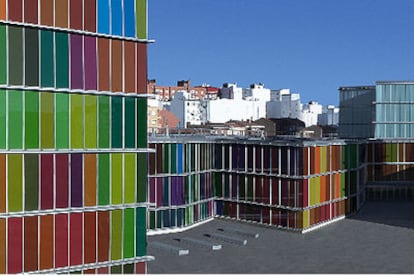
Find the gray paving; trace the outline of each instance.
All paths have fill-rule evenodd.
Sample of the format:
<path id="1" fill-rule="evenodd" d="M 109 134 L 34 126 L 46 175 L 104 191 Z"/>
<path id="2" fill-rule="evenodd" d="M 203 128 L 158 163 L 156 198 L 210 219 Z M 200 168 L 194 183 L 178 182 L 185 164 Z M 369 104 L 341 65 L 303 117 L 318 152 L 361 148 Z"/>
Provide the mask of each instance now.
<path id="1" fill-rule="evenodd" d="M 148 237 L 148 243 L 159 241 L 178 246 L 183 246 L 173 238 L 187 237 L 203 240 L 209 240 L 203 235 L 210 233 L 221 233 L 218 228 L 240 229 L 240 231 L 255 232 L 259 234 L 259 239 L 249 238 L 246 246 L 240 246 L 222 241 L 222 250 L 215 251 L 197 246 L 185 244 L 191 253 L 186 256 L 178 256 L 149 246 L 148 254 L 155 256 L 156 260 L 148 263 L 148 273 L 155 273 L 263 273 L 414 273 L 414 202 L 397 203 L 393 202 L 386 203 L 368 202 L 357 215 L 303 235 L 261 226 L 227 220 L 215 220 L 182 233 Z"/>

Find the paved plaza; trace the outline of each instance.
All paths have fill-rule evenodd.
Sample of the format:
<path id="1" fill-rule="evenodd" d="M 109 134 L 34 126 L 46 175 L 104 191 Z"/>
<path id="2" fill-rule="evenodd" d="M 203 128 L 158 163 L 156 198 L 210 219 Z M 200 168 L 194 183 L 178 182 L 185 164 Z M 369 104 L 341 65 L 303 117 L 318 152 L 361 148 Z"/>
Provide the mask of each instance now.
<path id="1" fill-rule="evenodd" d="M 148 254 L 155 256 L 156 260 L 148 263 L 148 273 L 155 273 L 414 273 L 414 202 L 367 202 L 358 214 L 306 234 L 300 234 L 252 224 L 220 219 L 216 219 L 200 226 L 181 233 L 153 236 L 148 236 Z M 184 237 L 222 244 L 222 249 L 214 251 L 207 247 L 175 240 Z M 233 242 L 214 240 L 204 234 L 226 234 L 236 239 L 247 239 L 247 244 L 243 245 Z M 190 250 L 188 255 L 180 256 L 172 250 L 161 249 L 154 245 L 161 243 Z M 244 232 L 258 233 L 260 238 L 248 237 L 235 233 L 234 229 Z M 216 230 L 222 228 L 224 232 Z M 233 232 L 226 232 L 230 228 Z"/>

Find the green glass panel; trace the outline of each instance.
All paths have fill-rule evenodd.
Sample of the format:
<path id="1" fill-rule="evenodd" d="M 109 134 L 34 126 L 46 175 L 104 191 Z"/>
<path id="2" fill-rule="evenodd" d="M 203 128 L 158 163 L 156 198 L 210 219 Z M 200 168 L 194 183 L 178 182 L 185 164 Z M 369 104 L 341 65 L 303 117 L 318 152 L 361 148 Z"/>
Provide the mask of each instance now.
<path id="1" fill-rule="evenodd" d="M 41 30 L 41 87 L 54 87 L 54 65 L 53 58 L 54 54 L 53 31 Z"/>
<path id="2" fill-rule="evenodd" d="M 8 53 L 9 57 L 9 85 L 23 85 L 23 54 L 22 29 L 21 27 L 9 26 L 9 35 L 8 39 L 9 43 Z"/>
<path id="3" fill-rule="evenodd" d="M 110 180 L 109 182 L 110 176 L 110 163 L 109 154 L 99 154 L 98 157 L 98 204 L 101 205 L 109 205 L 109 186 Z"/>
<path id="4" fill-rule="evenodd" d="M 170 160 L 171 164 L 171 173 L 176 173 L 177 161 L 177 144 L 171 144 L 171 156 Z"/>
<path id="5" fill-rule="evenodd" d="M 112 154 L 111 157 L 111 167 L 112 171 L 111 180 L 111 194 L 112 198 L 111 203 L 114 204 L 121 204 L 122 202 L 122 154 Z"/>
<path id="6" fill-rule="evenodd" d="M 112 266 L 111 269 L 111 274 L 122 274 L 122 266 L 120 265 L 116 265 L 118 266 Z"/>
<path id="7" fill-rule="evenodd" d="M 7 44 L 6 33 L 6 26 L 4 25 L 0 25 L 0 84 L 6 84 L 7 80 L 7 47 L 6 42 Z"/>
<path id="8" fill-rule="evenodd" d="M 111 130 L 112 128 L 111 136 L 112 148 L 121 148 L 122 146 L 122 98 L 120 97 L 112 97 L 111 114 Z"/>
<path id="9" fill-rule="evenodd" d="M 56 88 L 69 88 L 69 59 L 68 34 L 61 32 L 55 32 L 56 54 Z"/>
<path id="10" fill-rule="evenodd" d="M 54 148 L 54 94 L 50 93 L 42 92 L 40 97 L 41 113 L 40 118 L 41 116 L 41 148 Z"/>
<path id="11" fill-rule="evenodd" d="M 39 159 L 37 154 L 25 154 L 24 159 L 25 166 L 24 164 L 25 176 L 25 196 L 25 211 L 38 210 L 39 206 L 38 204 L 39 184 L 38 182 L 39 178 Z"/>
<path id="12" fill-rule="evenodd" d="M 146 208 L 142 207 L 136 209 L 136 234 L 136 256 L 145 256 L 146 254 Z"/>
<path id="13" fill-rule="evenodd" d="M 111 249 L 111 260 L 118 260 L 122 258 L 122 210 L 113 210 L 115 211 L 111 211 L 111 245 L 110 243 Z"/>
<path id="14" fill-rule="evenodd" d="M 137 101 L 137 147 L 140 148 L 146 148 L 147 146 L 147 99 L 145 98 L 138 98 Z"/>
<path id="15" fill-rule="evenodd" d="M 223 196 L 222 191 L 222 174 L 220 173 L 213 173 L 213 177 L 215 185 L 215 196 L 220 197 L 222 197 Z"/>
<path id="16" fill-rule="evenodd" d="M 340 182 L 341 181 L 340 185 L 341 189 L 341 197 L 345 197 L 346 189 L 346 177 L 345 173 L 342 173 L 340 178 L 341 178 Z"/>
<path id="17" fill-rule="evenodd" d="M 56 147 L 59 149 L 69 149 L 69 94 L 60 93 L 56 93 L 55 99 L 56 101 Z"/>
<path id="18" fill-rule="evenodd" d="M 129 208 L 124 210 L 124 242 L 123 251 L 124 255 L 123 258 L 130 258 L 134 257 L 134 247 L 135 225 L 134 221 L 135 217 L 134 210 Z"/>
<path id="19" fill-rule="evenodd" d="M 147 0 L 136 0 L 136 26 L 137 38 L 143 39 L 147 39 Z"/>
<path id="20" fill-rule="evenodd" d="M 134 274 L 134 264 L 125 264 L 127 265 L 123 265 L 123 274 Z"/>
<path id="21" fill-rule="evenodd" d="M 128 148 L 135 148 L 135 129 L 136 121 L 135 108 L 135 104 L 136 100 L 134 98 L 130 98 L 126 97 L 125 100 L 125 147 Z"/>
<path id="22" fill-rule="evenodd" d="M 22 149 L 22 145 L 23 119 L 23 110 L 22 105 L 23 95 L 21 91 L 8 90 L 8 103 L 9 101 L 8 110 L 9 115 L 8 117 L 9 127 L 8 137 L 9 149 Z"/>
<path id="23" fill-rule="evenodd" d="M 25 82 L 27 86 L 39 86 L 39 42 L 38 31 L 37 29 L 27 28 L 25 31 Z"/>
<path id="24" fill-rule="evenodd" d="M 136 154 L 132 153 L 126 153 L 124 156 L 124 163 L 125 161 L 124 168 L 124 188 L 125 186 L 124 193 L 124 203 L 133 203 L 135 202 L 135 198 L 136 190 L 135 192 L 136 182 Z"/>
<path id="25" fill-rule="evenodd" d="M 97 143 L 96 139 L 97 135 L 97 105 L 96 96 L 88 95 L 86 95 L 84 100 L 85 102 L 85 142 L 86 148 L 97 148 Z"/>
<path id="26" fill-rule="evenodd" d="M 150 228 L 151 229 L 155 229 L 155 211 L 149 211 L 150 217 L 149 216 L 150 224 L 149 222 Z"/>
<path id="27" fill-rule="evenodd" d="M 0 147 L 1 149 L 5 149 L 6 147 L 6 121 L 7 117 L 6 102 L 6 91 L 0 89 Z"/>
<path id="28" fill-rule="evenodd" d="M 71 123 L 71 148 L 83 148 L 83 96 L 81 95 L 72 94 L 71 96 L 70 94 L 70 103 Z"/>
<path id="29" fill-rule="evenodd" d="M 25 92 L 25 148 L 30 149 L 39 148 L 39 93 L 35 92 Z"/>
<path id="30" fill-rule="evenodd" d="M 8 165 L 7 163 L 8 169 L 8 212 L 14 212 L 23 211 L 23 195 L 22 191 L 23 187 L 22 186 L 23 182 L 22 169 L 22 154 L 9 154 L 8 157 Z"/>
<path id="31" fill-rule="evenodd" d="M 147 153 L 138 153 L 137 156 L 137 202 L 146 202 L 147 186 Z"/>
<path id="32" fill-rule="evenodd" d="M 98 117 L 99 122 L 98 135 L 99 143 L 99 148 L 109 148 L 110 144 L 110 98 L 107 96 L 99 96 L 98 99 L 99 119 Z"/>

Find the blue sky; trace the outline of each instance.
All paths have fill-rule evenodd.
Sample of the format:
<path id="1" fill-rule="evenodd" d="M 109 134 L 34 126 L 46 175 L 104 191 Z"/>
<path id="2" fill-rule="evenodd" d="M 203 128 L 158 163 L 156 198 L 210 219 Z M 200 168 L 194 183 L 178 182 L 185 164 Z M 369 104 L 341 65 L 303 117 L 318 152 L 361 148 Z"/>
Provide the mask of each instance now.
<path id="1" fill-rule="evenodd" d="M 226 82 L 237 82 L 239 86 L 246 87 L 250 84 L 262 82 L 267 87 L 272 89 L 289 88 L 301 94 L 302 101 L 315 100 L 323 104 L 339 104 L 337 87 L 372 84 L 377 80 L 414 80 L 414 0 L 158 0 L 149 0 L 149 37 L 157 42 L 149 45 L 148 76 L 157 80 L 159 85 L 175 85 L 177 80 L 190 79 L 193 85 L 205 83 L 219 87 Z"/>

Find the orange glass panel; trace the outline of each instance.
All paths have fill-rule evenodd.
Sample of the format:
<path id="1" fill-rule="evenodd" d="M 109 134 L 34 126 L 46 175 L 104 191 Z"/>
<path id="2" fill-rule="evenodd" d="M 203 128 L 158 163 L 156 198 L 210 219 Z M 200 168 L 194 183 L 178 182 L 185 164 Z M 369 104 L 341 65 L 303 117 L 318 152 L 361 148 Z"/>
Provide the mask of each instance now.
<path id="1" fill-rule="evenodd" d="M 24 220 L 24 272 L 36 271 L 38 268 L 38 219 L 37 215 L 32 217 L 25 217 Z"/>
<path id="2" fill-rule="evenodd" d="M 321 163 L 320 158 L 321 158 L 320 153 L 320 147 L 315 147 L 315 160 L 310 160 L 312 161 L 311 162 L 313 161 L 314 163 L 315 169 L 315 173 L 318 174 L 320 173 L 320 161 Z"/>
<path id="3" fill-rule="evenodd" d="M 84 157 L 84 187 L 85 191 L 84 196 L 84 202 L 85 206 L 95 206 L 96 204 L 96 155 L 94 154 L 85 154 Z"/>
<path id="4" fill-rule="evenodd" d="M 43 25 L 52 26 L 54 25 L 53 14 L 53 0 L 42 0 L 41 3 L 41 24 Z"/>
<path id="5" fill-rule="evenodd" d="M 110 77 L 109 72 L 109 40 L 105 38 L 98 38 L 98 57 L 99 71 L 98 69 L 99 74 L 98 79 L 99 77 L 99 85 L 98 90 L 103 91 L 109 91 L 110 87 L 109 81 Z"/>
<path id="6" fill-rule="evenodd" d="M 111 57 L 112 65 L 112 87 L 111 91 L 115 92 L 119 92 L 122 91 L 122 78 L 123 74 L 122 65 L 122 41 L 118 40 L 112 40 L 112 53 Z"/>
<path id="7" fill-rule="evenodd" d="M 68 26 L 68 0 L 56 0 L 55 3 L 55 23 L 56 27 L 67 28 Z"/>
<path id="8" fill-rule="evenodd" d="M 0 20 L 6 20 L 6 0 L 0 0 Z"/>
<path id="9" fill-rule="evenodd" d="M 135 83 L 135 43 L 130 41 L 125 41 L 124 44 L 124 52 L 125 50 L 124 59 L 124 76 L 125 92 L 136 92 Z"/>
<path id="10" fill-rule="evenodd" d="M 54 245 L 53 242 L 53 215 L 40 216 L 40 270 L 53 268 Z"/>
<path id="11" fill-rule="evenodd" d="M 85 212 L 84 215 L 84 263 L 86 264 L 91 263 L 95 263 L 96 261 L 96 213 L 94 212 Z"/>

